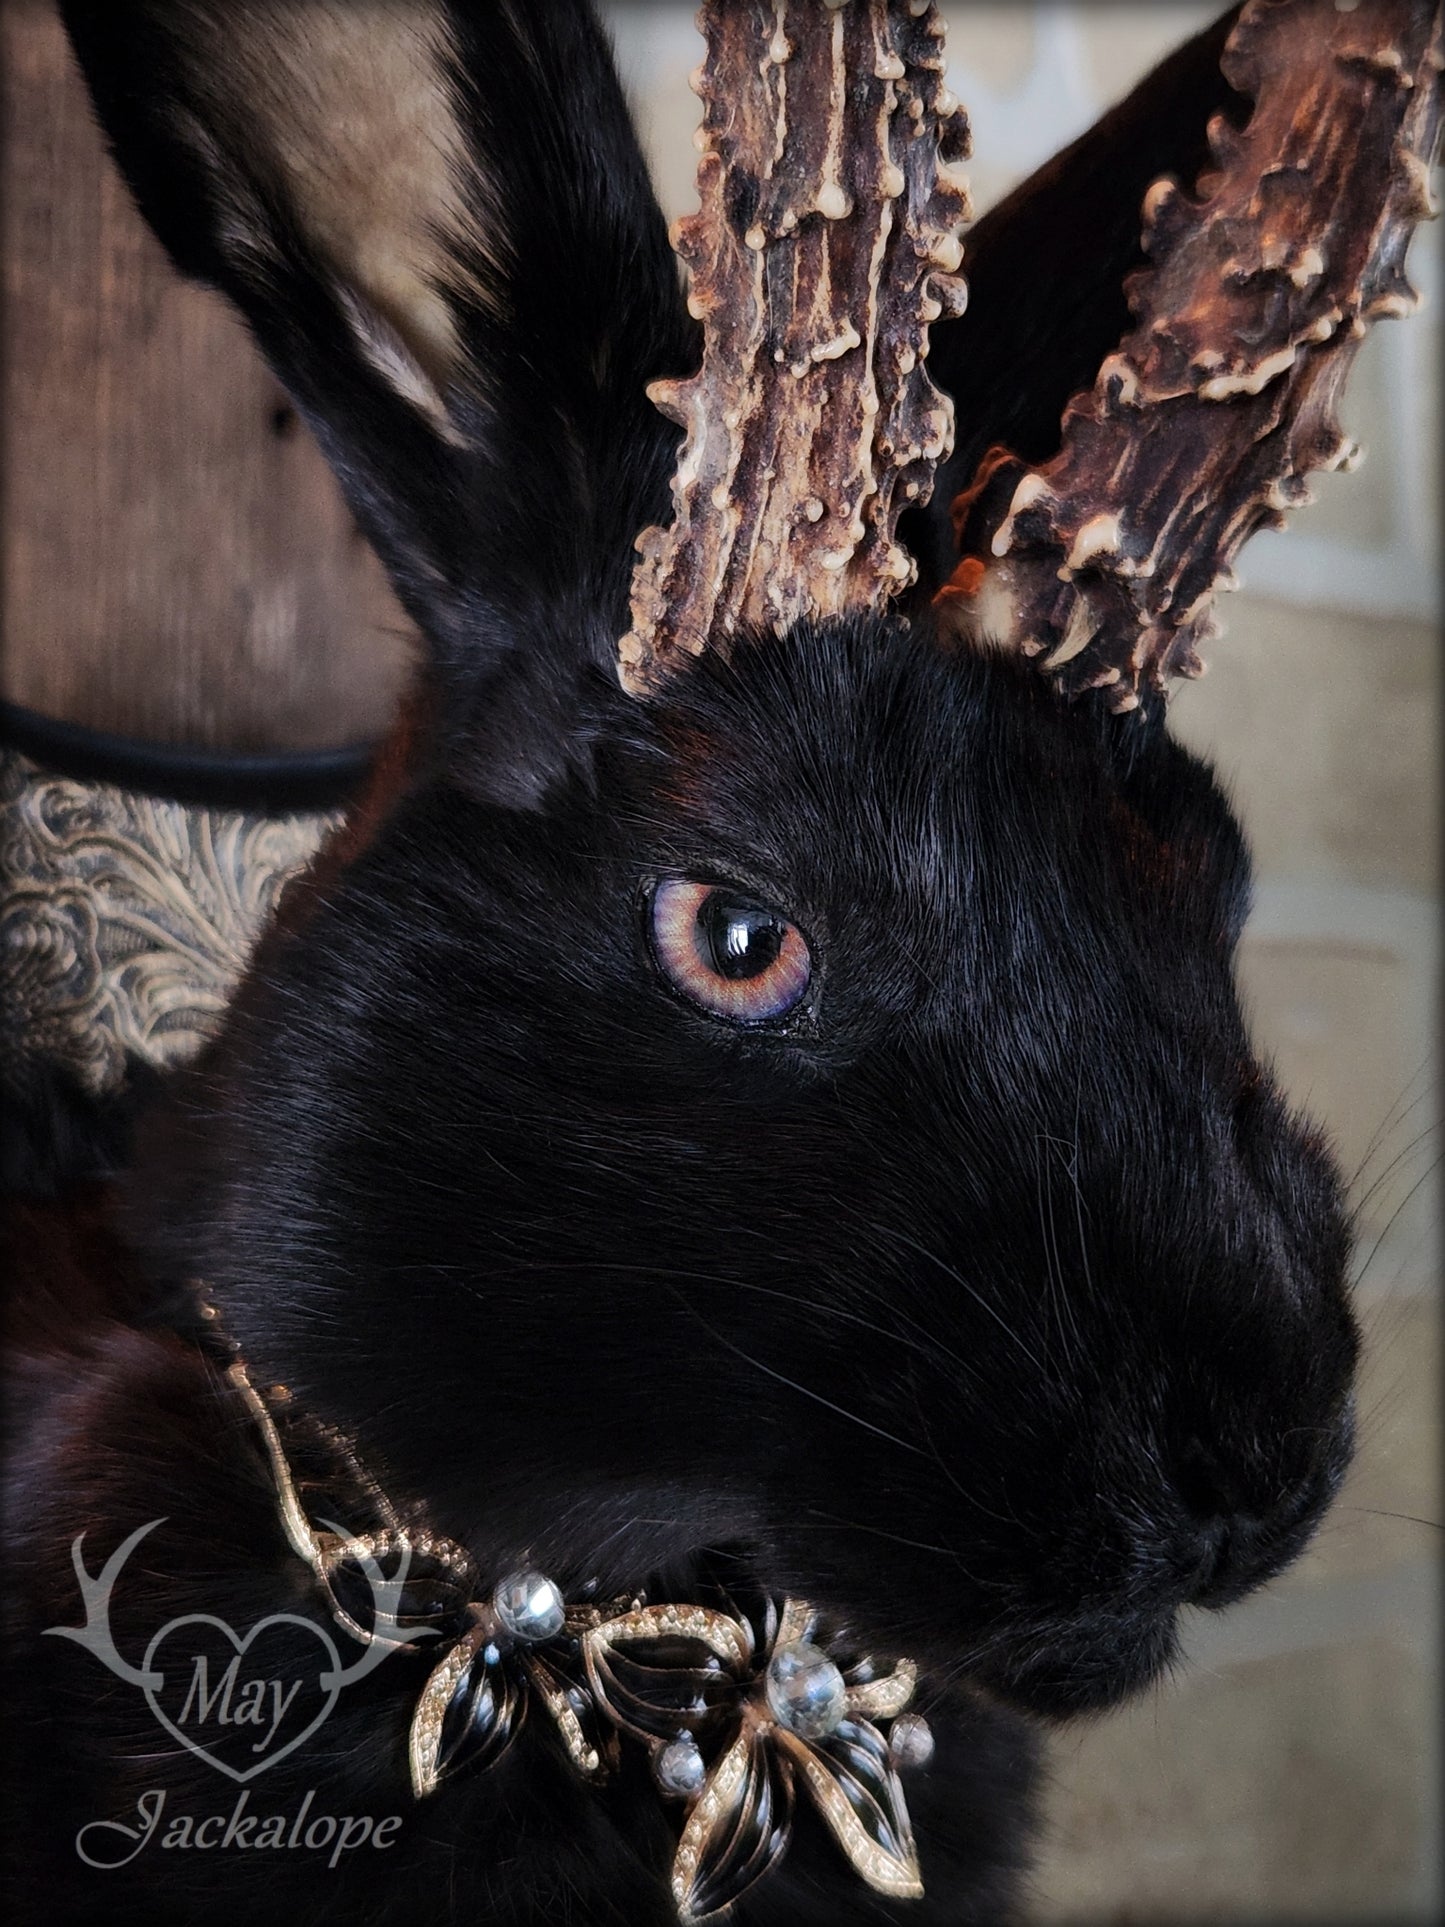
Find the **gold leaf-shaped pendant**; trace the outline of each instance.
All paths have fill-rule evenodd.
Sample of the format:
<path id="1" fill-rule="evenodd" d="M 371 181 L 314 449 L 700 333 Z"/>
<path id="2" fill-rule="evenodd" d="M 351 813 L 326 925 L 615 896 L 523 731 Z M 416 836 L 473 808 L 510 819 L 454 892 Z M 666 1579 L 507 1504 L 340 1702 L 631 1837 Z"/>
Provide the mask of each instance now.
<path id="1" fill-rule="evenodd" d="M 663 1605 L 640 1608 L 593 1626 L 583 1638 L 587 1678 L 596 1700 L 613 1722 L 634 1737 L 647 1741 L 671 1738 L 685 1728 L 697 1734 L 708 1730 L 718 1714 L 735 1706 L 740 1678 L 752 1654 L 752 1636 L 745 1622 L 711 1609 Z"/>
<path id="2" fill-rule="evenodd" d="M 684 1729 L 699 1737 L 714 1731 L 722 1719 L 736 1714 L 741 1689 L 737 1677 L 710 1651 L 695 1641 L 644 1643 L 628 1650 L 619 1646 L 597 1649 L 589 1655 L 588 1681 L 611 1721 L 632 1736 L 647 1741 L 671 1739 Z"/>
<path id="3" fill-rule="evenodd" d="M 547 1708 L 572 1763 L 587 1780 L 603 1781 L 616 1762 L 617 1737 L 599 1712 L 593 1697 L 576 1678 L 569 1677 L 552 1658 L 524 1650 L 518 1657 L 529 1685 Z"/>
<path id="4" fill-rule="evenodd" d="M 465 1769 L 486 1767 L 498 1760 L 522 1725 L 527 1703 L 517 1683 L 497 1657 L 489 1658 L 488 1634 L 476 1626 L 449 1650 L 429 1677 L 418 1700 L 410 1728 L 408 1753 L 413 1791 L 418 1800 L 431 1794 L 445 1776 Z"/>
<path id="5" fill-rule="evenodd" d="M 847 1683 L 845 1701 L 849 1714 L 856 1718 L 871 1720 L 891 1719 L 902 1713 L 912 1701 L 917 1686 L 917 1668 L 912 1661 L 905 1659 L 897 1662 L 890 1673 L 863 1681 L 854 1681 L 846 1670 L 844 1676 Z"/>
<path id="6" fill-rule="evenodd" d="M 792 1772 L 788 1761 L 769 1742 L 768 1734 L 750 1720 L 711 1770 L 685 1824 L 673 1863 L 672 1892 L 681 1923 L 696 1922 L 732 1904 L 778 1861 L 789 1841 L 793 1807 Z"/>
<path id="7" fill-rule="evenodd" d="M 613 1646 L 669 1640 L 697 1640 L 725 1663 L 740 1671 L 752 1657 L 753 1639 L 744 1622 L 720 1611 L 697 1606 L 658 1605 L 641 1607 L 597 1623 L 584 1637 L 589 1655 Z"/>
<path id="8" fill-rule="evenodd" d="M 903 1793 L 882 1734 L 867 1721 L 846 1719 L 826 1741 L 808 1742 L 780 1727 L 773 1729 L 776 1740 L 792 1757 L 822 1817 L 855 1870 L 873 1889 L 897 1898 L 917 1898 L 923 1894 L 922 1877 Z"/>

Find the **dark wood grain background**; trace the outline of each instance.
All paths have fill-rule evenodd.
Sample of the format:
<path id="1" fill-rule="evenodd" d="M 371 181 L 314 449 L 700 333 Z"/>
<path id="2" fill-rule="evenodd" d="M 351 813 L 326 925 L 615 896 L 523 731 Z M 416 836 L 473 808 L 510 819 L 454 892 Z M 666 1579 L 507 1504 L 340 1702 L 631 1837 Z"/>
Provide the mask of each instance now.
<path id="1" fill-rule="evenodd" d="M 0 459 L 4 482 L 1 694 L 15 702 L 87 726 L 211 748 L 296 749 L 342 745 L 383 733 L 412 653 L 409 627 L 311 439 L 239 323 L 216 294 L 181 281 L 138 216 L 100 137 L 51 0 L 0 0 L 0 232 L 4 361 L 0 390 Z"/>

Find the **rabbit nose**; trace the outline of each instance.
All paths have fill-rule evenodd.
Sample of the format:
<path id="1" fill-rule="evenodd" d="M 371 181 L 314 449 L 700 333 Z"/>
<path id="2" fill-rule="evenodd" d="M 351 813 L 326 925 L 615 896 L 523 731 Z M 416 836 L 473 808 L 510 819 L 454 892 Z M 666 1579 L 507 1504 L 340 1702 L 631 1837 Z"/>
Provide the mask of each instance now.
<path id="1" fill-rule="evenodd" d="M 1328 1495 L 1328 1480 L 1317 1467 L 1279 1486 L 1262 1508 L 1255 1494 L 1246 1495 L 1243 1482 L 1198 1439 L 1191 1440 L 1175 1464 L 1174 1481 L 1185 1518 L 1176 1553 L 1189 1604 L 1212 1608 L 1233 1602 L 1280 1570 L 1299 1548 L 1303 1535 L 1299 1530 L 1321 1510 Z"/>

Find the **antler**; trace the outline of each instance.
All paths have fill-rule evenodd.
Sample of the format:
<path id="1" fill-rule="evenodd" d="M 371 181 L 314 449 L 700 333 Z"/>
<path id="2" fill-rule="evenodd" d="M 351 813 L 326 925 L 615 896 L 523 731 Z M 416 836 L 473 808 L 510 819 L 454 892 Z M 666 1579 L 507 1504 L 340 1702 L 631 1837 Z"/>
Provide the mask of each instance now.
<path id="1" fill-rule="evenodd" d="M 121 1570 L 139 1543 L 164 1520 L 152 1520 L 135 1529 L 113 1553 L 98 1575 L 92 1576 L 85 1565 L 82 1551 L 84 1531 L 74 1537 L 71 1548 L 72 1563 L 85 1611 L 85 1623 L 81 1628 L 53 1627 L 43 1628 L 43 1636 L 65 1637 L 88 1649 L 120 1678 L 147 1691 L 162 1684 L 161 1674 L 129 1664 L 116 1646 L 109 1618 L 110 1599 Z"/>
<path id="2" fill-rule="evenodd" d="M 1217 169 L 1202 176 L 1193 200 L 1166 178 L 1144 198 L 1144 245 L 1154 262 L 1129 287 L 1136 327 L 1103 363 L 1092 390 L 1068 404 L 1058 455 L 1032 469 L 1001 447 L 991 449 L 952 509 L 962 560 L 938 598 L 943 618 L 972 640 L 988 638 L 1037 657 L 1068 692 L 1107 685 L 1114 709 L 1136 707 L 1141 687 L 1163 688 L 1165 675 L 1201 673 L 1197 644 L 1218 632 L 1210 607 L 1216 590 L 1233 586 L 1230 563 L 1256 527 L 1283 525 L 1283 509 L 1308 500 L 1308 470 L 1353 467 L 1359 452 L 1341 433 L 1335 406 L 1369 320 L 1410 312 L 1418 301 L 1402 270 L 1415 221 L 1434 214 L 1427 180 L 1442 120 L 1442 21 L 1431 0 L 1368 0 L 1347 11 L 1330 0 L 1248 0 L 1223 53 L 1224 76 L 1255 105 L 1242 132 L 1217 119 L 1209 130 Z"/>
<path id="3" fill-rule="evenodd" d="M 654 687 L 678 655 L 726 643 L 743 626 L 782 629 L 797 620 L 871 605 L 911 583 L 914 567 L 893 536 L 904 503 L 927 499 L 934 465 L 951 447 L 952 408 L 923 372 L 930 321 L 963 308 L 958 226 L 969 214 L 966 184 L 952 163 L 967 156 L 967 123 L 943 82 L 942 24 L 925 0 L 705 0 L 701 18 L 709 52 L 693 83 L 704 104 L 698 214 L 677 224 L 673 243 L 693 272 L 689 308 L 703 323 L 703 367 L 691 380 L 656 382 L 648 392 L 661 411 L 688 429 L 673 485 L 674 522 L 639 535 L 630 631 L 619 643 L 620 677 L 634 695 Z"/>

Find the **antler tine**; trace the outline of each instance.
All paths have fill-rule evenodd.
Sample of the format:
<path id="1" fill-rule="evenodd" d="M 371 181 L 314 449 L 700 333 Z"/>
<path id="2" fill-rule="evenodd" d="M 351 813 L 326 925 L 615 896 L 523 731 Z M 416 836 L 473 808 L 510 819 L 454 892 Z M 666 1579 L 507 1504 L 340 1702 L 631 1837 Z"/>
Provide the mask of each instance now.
<path id="1" fill-rule="evenodd" d="M 904 504 L 928 498 L 933 467 L 951 447 L 952 408 L 923 372 L 930 321 L 963 308 L 958 227 L 969 211 L 965 182 L 952 163 L 967 155 L 967 124 L 943 81 L 942 25 L 927 0 L 707 0 L 700 17 L 709 52 L 693 83 L 704 103 L 697 215 L 678 223 L 673 242 L 692 271 L 690 309 L 703 323 L 703 364 L 695 378 L 657 383 L 648 391 L 659 408 L 688 430 L 673 485 L 674 522 L 639 536 L 630 630 L 618 646 L 621 681 L 635 695 L 656 687 L 679 656 L 721 646 L 745 627 L 781 630 L 797 620 L 871 606 L 912 582 L 913 565 L 893 537 Z"/>
<path id="2" fill-rule="evenodd" d="M 939 598 L 942 613 L 966 638 L 999 642 L 1037 657 L 1067 692 L 1107 686 L 1114 709 L 1129 709 L 1170 674 L 1201 674 L 1198 644 L 1216 633 L 1213 594 L 1234 585 L 1230 564 L 1256 527 L 1283 524 L 1283 509 L 1308 500 L 1308 470 L 1352 467 L 1359 453 L 1342 433 L 1335 407 L 1368 322 L 1417 305 L 1402 266 L 1415 221 L 1434 214 L 1427 183 L 1442 117 L 1442 21 L 1432 0 L 1370 0 L 1346 10 L 1327 0 L 1248 0 L 1222 56 L 1226 79 L 1255 103 L 1242 132 L 1218 120 L 1209 129 L 1215 163 L 1191 199 L 1170 179 L 1154 184 L 1143 203 L 1144 244 L 1153 261 L 1129 289 L 1137 325 L 1102 365 L 1092 390 L 1068 404 L 1058 455 L 1031 469 L 1001 447 L 990 451 L 952 509 L 962 560 Z"/>

